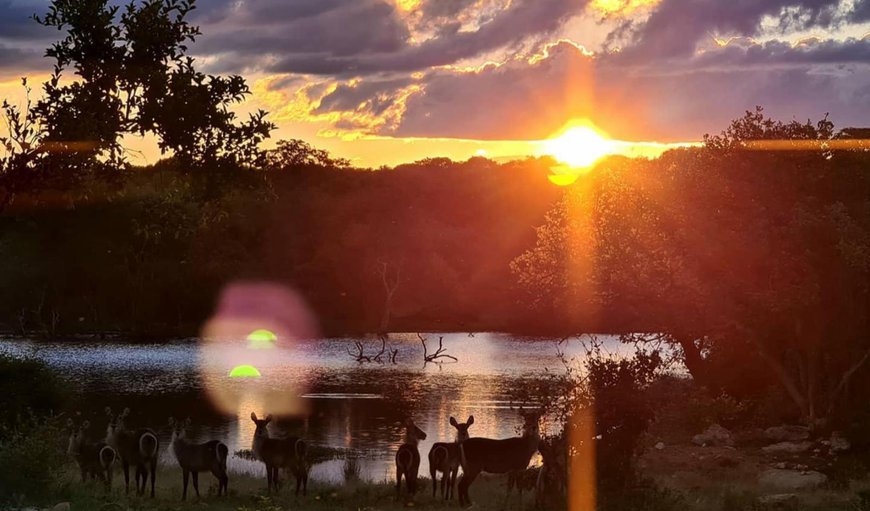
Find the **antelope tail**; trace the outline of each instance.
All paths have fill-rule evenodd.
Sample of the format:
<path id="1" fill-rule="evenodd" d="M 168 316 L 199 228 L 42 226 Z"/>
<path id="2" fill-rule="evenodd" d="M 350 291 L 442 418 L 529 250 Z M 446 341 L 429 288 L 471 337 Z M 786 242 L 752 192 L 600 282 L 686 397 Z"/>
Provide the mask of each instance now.
<path id="1" fill-rule="evenodd" d="M 140 455 L 144 458 L 151 458 L 156 456 L 158 448 L 158 439 L 152 432 L 147 432 L 142 434 L 139 440 L 139 449 Z"/>
<path id="2" fill-rule="evenodd" d="M 218 443 L 216 450 L 217 460 L 220 467 L 226 470 L 226 465 L 228 457 L 228 447 L 222 443 Z"/>
<path id="3" fill-rule="evenodd" d="M 111 446 L 105 446 L 100 449 L 99 454 L 99 460 L 101 465 L 104 469 L 108 469 L 112 466 L 115 461 L 116 457 L 116 452 Z"/>
<path id="4" fill-rule="evenodd" d="M 304 460 L 307 454 L 308 447 L 305 441 L 301 439 L 297 439 L 294 446 L 295 455 L 298 460 Z"/>
<path id="5" fill-rule="evenodd" d="M 431 462 L 435 467 L 439 467 L 443 466 L 446 462 L 449 456 L 448 451 L 446 447 L 442 445 L 435 446 L 432 451 L 432 458 Z"/>

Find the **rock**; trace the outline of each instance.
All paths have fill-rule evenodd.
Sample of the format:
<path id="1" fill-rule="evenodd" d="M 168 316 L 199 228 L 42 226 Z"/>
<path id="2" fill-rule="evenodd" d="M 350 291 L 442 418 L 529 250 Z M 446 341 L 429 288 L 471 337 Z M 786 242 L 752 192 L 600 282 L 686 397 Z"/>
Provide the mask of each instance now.
<path id="1" fill-rule="evenodd" d="M 787 464 L 784 462 L 773 463 L 772 466 L 774 468 L 781 469 L 785 469 L 787 468 Z"/>
<path id="2" fill-rule="evenodd" d="M 693 443 L 700 446 L 733 446 L 734 442 L 733 437 L 730 431 L 718 424 L 714 424 L 709 427 L 703 433 L 696 435 L 691 439 Z"/>
<path id="3" fill-rule="evenodd" d="M 70 503 L 68 502 L 65 502 L 57 504 L 52 508 L 51 507 L 51 511 L 70 511 Z"/>
<path id="4" fill-rule="evenodd" d="M 764 436 L 769 440 L 776 442 L 797 442 L 807 440 L 810 436 L 810 432 L 809 428 L 803 426 L 789 425 L 770 427 L 764 431 Z"/>
<path id="5" fill-rule="evenodd" d="M 831 452 L 841 452 L 849 450 L 851 446 L 849 441 L 839 432 L 833 432 L 830 438 L 830 448 Z"/>
<path id="6" fill-rule="evenodd" d="M 798 490 L 815 488 L 827 482 L 827 476 L 819 472 L 813 471 L 797 471 L 777 469 L 767 469 L 759 475 L 759 485 L 789 490 Z"/>
<path id="7" fill-rule="evenodd" d="M 766 446 L 761 449 L 766 453 L 771 454 L 794 454 L 803 453 L 811 449 L 813 444 L 809 441 L 799 442 L 800 443 L 788 442 L 782 442 Z"/>
<path id="8" fill-rule="evenodd" d="M 786 494 L 777 494 L 767 495 L 759 497 L 758 501 L 760 504 L 767 505 L 775 506 L 777 505 L 792 504 L 797 502 L 798 498 L 797 494 L 788 493 Z"/>
<path id="9" fill-rule="evenodd" d="M 654 445 L 656 450 L 662 450 L 665 448 L 665 444 L 663 442 L 659 442 Z"/>

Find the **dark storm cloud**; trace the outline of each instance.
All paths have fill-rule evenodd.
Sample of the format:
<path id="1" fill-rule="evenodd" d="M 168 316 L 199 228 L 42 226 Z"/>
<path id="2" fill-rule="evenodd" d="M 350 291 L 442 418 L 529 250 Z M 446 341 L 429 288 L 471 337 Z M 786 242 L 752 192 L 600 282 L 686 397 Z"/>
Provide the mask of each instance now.
<path id="1" fill-rule="evenodd" d="M 870 0 L 858 0 L 852 13 L 851 20 L 857 23 L 861 23 L 870 21 Z"/>
<path id="2" fill-rule="evenodd" d="M 698 69 L 709 66 L 720 67 L 753 66 L 775 66 L 805 64 L 870 64 L 870 38 L 866 37 L 862 39 L 849 38 L 843 41 L 831 40 L 817 40 L 811 39 L 795 46 L 781 41 L 770 41 L 763 44 L 755 44 L 744 47 L 736 45 L 729 45 L 717 50 L 704 53 L 697 57 L 686 62 L 686 67 Z"/>
<path id="3" fill-rule="evenodd" d="M 715 34 L 754 36 L 759 34 L 762 20 L 769 15 L 779 20 L 781 30 L 798 30 L 813 27 L 827 27 L 835 22 L 839 0 L 670 0 L 663 0 L 656 8 L 645 23 L 630 26 L 633 30 L 626 31 L 631 39 L 625 47 L 621 57 L 627 60 L 642 60 L 692 56 L 699 41 Z M 622 25 L 621 30 L 625 31 L 626 26 Z"/>
<path id="4" fill-rule="evenodd" d="M 235 8 L 236 28 L 226 31 L 213 31 L 198 44 L 195 51 L 206 54 L 225 54 L 231 59 L 244 56 L 249 67 L 258 65 L 268 72 L 328 75 L 359 75 L 390 71 L 408 72 L 449 64 L 518 42 L 527 37 L 551 33 L 563 25 L 568 18 L 579 13 L 587 0 L 516 0 L 475 30 L 460 31 L 457 24 L 442 29 L 433 37 L 419 43 L 412 43 L 407 23 L 390 3 L 373 0 L 347 0 L 331 3 L 321 11 L 304 9 L 305 17 L 299 19 L 301 9 L 290 9 L 290 18 L 282 18 L 283 9 L 277 9 L 268 17 L 264 6 L 254 13 L 248 3 Z M 438 15 L 468 8 L 467 2 L 457 2 L 445 7 L 430 7 L 428 2 L 422 6 Z M 209 33 L 208 27 L 203 27 L 205 34 Z"/>
<path id="5" fill-rule="evenodd" d="M 0 43 L 0 79 L 4 79 L 12 77 L 18 77 L 33 71 L 50 68 L 50 63 L 42 59 L 42 51 L 29 50 L 13 47 L 7 47 Z"/>
<path id="6" fill-rule="evenodd" d="M 399 124 L 383 127 L 379 134 L 399 136 L 487 139 L 538 139 L 548 137 L 571 118 L 588 117 L 613 136 L 631 140 L 697 140 L 706 132 L 719 130 L 746 110 L 762 104 L 772 114 L 785 118 L 816 119 L 828 112 L 840 126 L 863 125 L 870 118 L 868 48 L 868 40 L 850 40 L 840 43 L 827 41 L 807 43 L 793 47 L 784 43 L 727 47 L 706 52 L 676 70 L 628 70 L 614 63 L 591 57 L 569 43 L 552 46 L 547 56 L 532 63 L 519 59 L 501 66 L 487 66 L 475 72 L 441 71 L 430 72 L 419 81 L 423 91 L 408 98 L 404 114 Z M 344 103 L 321 104 L 320 111 L 341 111 L 363 97 L 355 96 Z M 377 90 L 381 98 L 390 96 L 382 87 Z M 364 92 L 362 84 L 355 91 Z"/>
<path id="7" fill-rule="evenodd" d="M 47 6 L 46 1 L 26 2 L 7 0 L 0 0 L 0 39 L 24 41 L 38 39 L 53 35 L 38 24 L 31 18 L 35 14 L 43 14 Z"/>
<path id="8" fill-rule="evenodd" d="M 225 54 L 244 57 L 252 66 L 268 57 L 280 58 L 286 55 L 297 55 L 307 58 L 318 58 L 322 56 L 349 57 L 362 54 L 396 51 L 404 46 L 409 34 L 407 27 L 397 15 L 393 6 L 380 0 L 345 0 L 333 3 L 320 9 L 303 9 L 294 2 L 286 5 L 283 1 L 273 0 L 269 4 L 275 8 L 268 11 L 262 2 L 241 4 L 230 24 L 202 27 L 204 34 L 196 45 L 195 52 L 206 55 Z"/>
<path id="9" fill-rule="evenodd" d="M 213 23 L 221 21 L 235 22 L 240 21 L 260 23 L 276 23 L 291 22 L 322 14 L 331 10 L 349 5 L 347 0 L 301 0 L 277 1 L 258 1 L 241 3 L 236 0 L 207 0 L 207 2 L 200 2 L 197 9 L 193 12 L 192 19 L 199 23 Z"/>
<path id="10" fill-rule="evenodd" d="M 319 106 L 312 112 L 316 114 L 334 111 L 357 111 L 361 109 L 374 115 L 380 115 L 396 103 L 396 92 L 413 83 L 413 79 L 407 78 L 402 79 L 364 82 L 357 84 L 342 84 L 321 98 Z"/>

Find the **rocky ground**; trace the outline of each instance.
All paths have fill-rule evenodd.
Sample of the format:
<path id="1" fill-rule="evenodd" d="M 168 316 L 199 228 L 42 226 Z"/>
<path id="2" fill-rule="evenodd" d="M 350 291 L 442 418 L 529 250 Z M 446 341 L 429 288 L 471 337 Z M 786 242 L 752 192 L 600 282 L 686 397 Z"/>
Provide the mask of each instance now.
<path id="1" fill-rule="evenodd" d="M 823 437 L 813 436 L 808 428 L 795 425 L 783 425 L 765 428 L 749 428 L 730 430 L 715 423 L 692 435 L 679 433 L 679 428 L 653 428 L 638 463 L 639 472 L 662 486 L 683 492 L 691 502 L 704 509 L 870 509 L 864 506 L 862 491 L 870 486 L 866 470 L 852 459 L 849 442 L 838 432 Z M 744 503 L 729 508 L 728 500 Z"/>

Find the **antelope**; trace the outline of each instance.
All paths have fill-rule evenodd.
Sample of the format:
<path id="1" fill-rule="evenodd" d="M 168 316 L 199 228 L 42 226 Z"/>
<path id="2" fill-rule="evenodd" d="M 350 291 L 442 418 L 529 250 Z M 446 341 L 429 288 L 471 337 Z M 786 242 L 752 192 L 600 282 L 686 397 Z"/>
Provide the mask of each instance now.
<path id="1" fill-rule="evenodd" d="M 88 475 L 91 479 L 98 478 L 105 483 L 107 489 L 111 489 L 113 465 L 117 457 L 116 451 L 104 442 L 90 442 L 85 439 L 85 433 L 90 427 L 90 422 L 86 420 L 77 429 L 70 418 L 66 423 L 70 431 L 68 446 L 68 454 L 72 455 L 81 470 L 82 483 L 86 482 Z"/>
<path id="2" fill-rule="evenodd" d="M 169 418 L 169 424 L 172 429 L 172 436 L 170 447 L 182 470 L 183 478 L 183 489 L 182 500 L 186 500 L 189 477 L 192 473 L 193 485 L 198 499 L 200 497 L 198 486 L 198 472 L 210 471 L 219 481 L 218 496 L 227 495 L 228 478 L 226 465 L 228 456 L 228 447 L 223 443 L 217 440 L 213 440 L 203 443 L 193 443 L 187 439 L 187 430 L 192 422 L 189 418 L 183 422 Z"/>
<path id="3" fill-rule="evenodd" d="M 426 433 L 416 426 L 412 419 L 408 418 L 405 424 L 406 430 L 404 442 L 399 448 L 396 454 L 396 499 L 399 500 L 402 477 L 404 476 L 406 483 L 406 488 L 410 498 L 416 493 L 418 472 L 421 459 L 418 447 L 419 440 L 426 440 Z"/>
<path id="4" fill-rule="evenodd" d="M 307 445 L 303 439 L 297 437 L 279 438 L 270 438 L 267 426 L 273 419 L 271 414 L 264 419 L 258 419 L 256 413 L 252 411 L 251 420 L 256 424 L 252 445 L 254 456 L 265 464 L 267 473 L 267 491 L 271 492 L 272 488 L 278 491 L 279 469 L 283 468 L 291 472 L 296 478 L 296 497 L 302 487 L 303 496 L 307 495 L 308 470 L 307 455 Z"/>
<path id="5" fill-rule="evenodd" d="M 526 469 L 533 454 L 537 451 L 540 440 L 540 432 L 538 422 L 540 415 L 536 413 L 524 415 L 523 436 L 499 440 L 486 438 L 471 438 L 460 443 L 460 463 L 463 470 L 463 475 L 460 479 L 458 486 L 460 505 L 471 505 L 469 493 L 469 487 L 480 473 L 484 472 L 500 474 L 518 471 Z"/>
<path id="6" fill-rule="evenodd" d="M 115 417 L 107 406 L 106 413 L 109 418 L 109 423 L 107 427 L 106 443 L 112 447 L 120 455 L 125 481 L 125 492 L 129 494 L 129 465 L 135 465 L 136 490 L 138 495 L 144 495 L 150 471 L 151 481 L 151 497 L 155 497 L 156 469 L 159 447 L 159 441 L 155 432 L 151 429 L 141 428 L 134 431 L 126 430 L 125 421 L 131 411 L 127 408 L 120 414 Z"/>
<path id="7" fill-rule="evenodd" d="M 451 416 L 448 421 L 457 430 L 455 443 L 435 443 L 430 450 L 428 456 L 430 471 L 430 476 L 432 480 L 432 495 L 435 499 L 437 483 L 436 472 L 442 472 L 441 487 L 442 499 L 449 500 L 453 494 L 460 464 L 459 443 L 469 438 L 468 428 L 474 423 L 473 415 L 468 417 L 467 423 L 462 424 L 457 422 L 455 418 Z"/>

